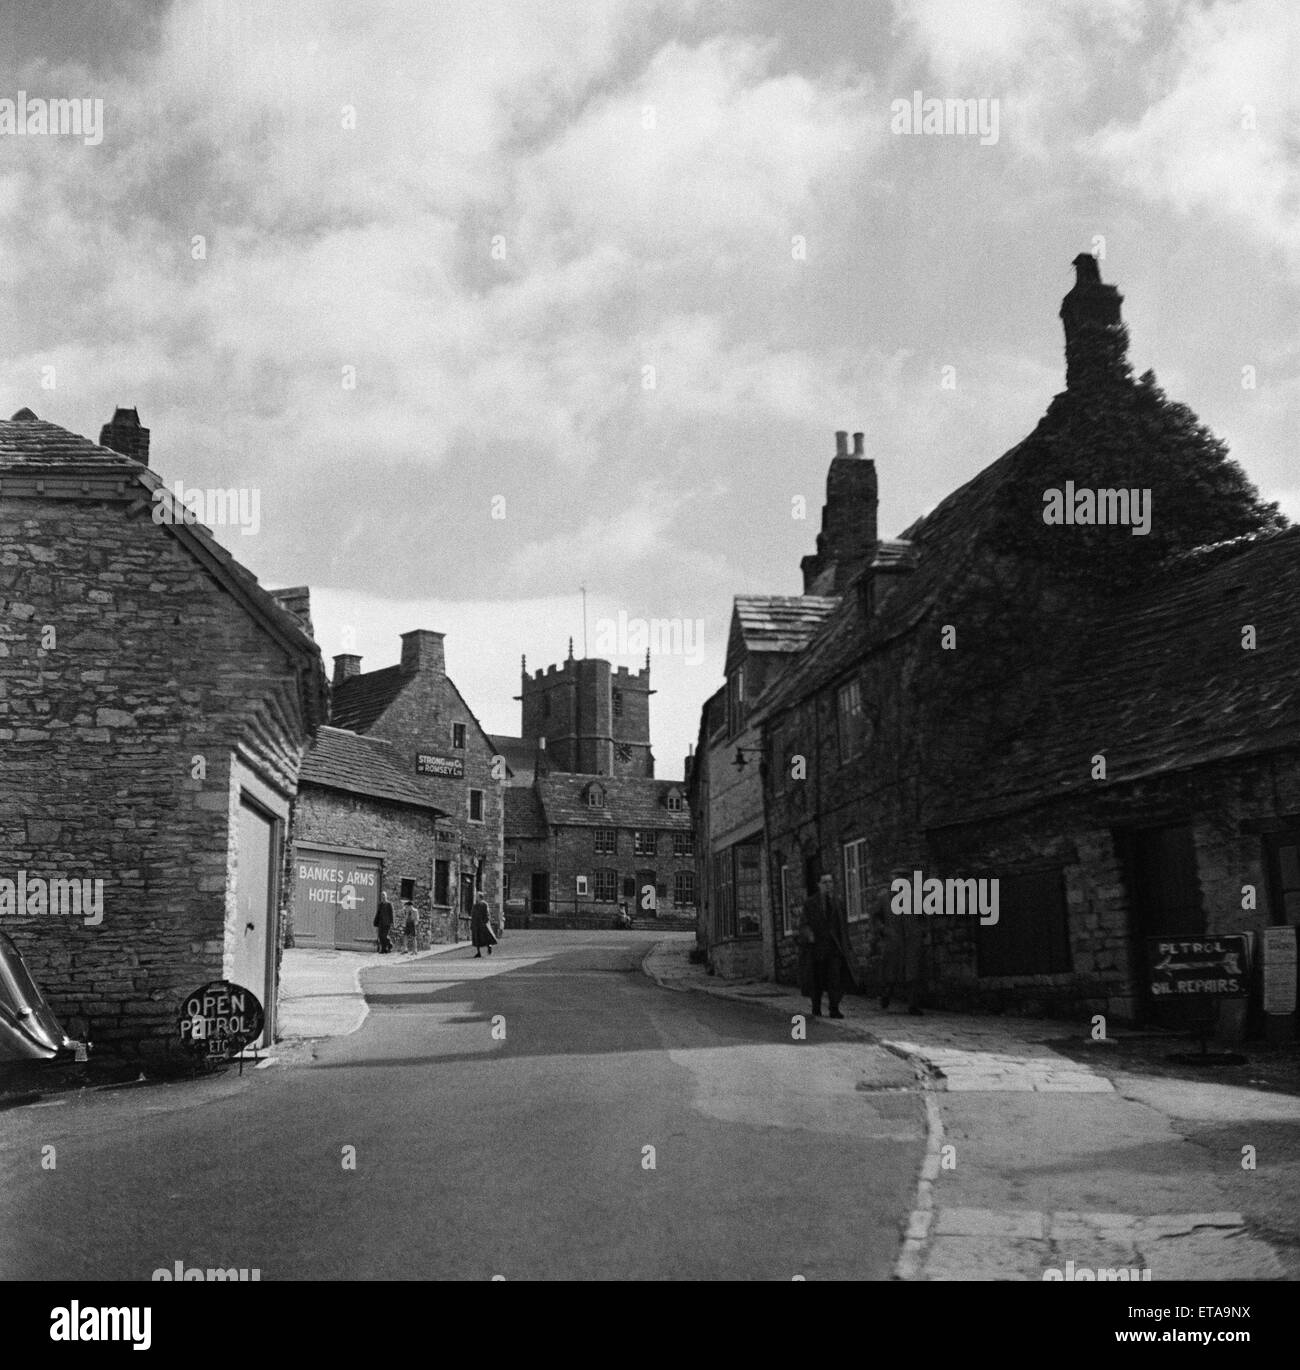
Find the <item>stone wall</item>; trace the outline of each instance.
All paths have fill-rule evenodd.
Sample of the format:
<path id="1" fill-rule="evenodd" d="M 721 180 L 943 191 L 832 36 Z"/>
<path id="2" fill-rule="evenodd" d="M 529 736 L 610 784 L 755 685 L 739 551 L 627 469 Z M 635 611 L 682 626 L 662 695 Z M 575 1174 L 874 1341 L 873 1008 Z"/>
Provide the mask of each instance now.
<path id="1" fill-rule="evenodd" d="M 105 913 L 98 927 L 44 916 L 3 920 L 67 1031 L 109 1049 L 132 1053 L 172 1037 L 183 994 L 222 974 L 227 893 L 234 854 L 229 824 L 233 751 L 285 800 L 293 794 L 305 738 L 294 659 L 199 567 L 169 529 L 153 524 L 146 510 L 130 518 L 122 502 L 6 497 L 0 500 L 0 842 L 0 874 L 103 879 Z"/>
<path id="2" fill-rule="evenodd" d="M 413 903 L 417 913 L 417 937 L 419 948 L 457 940 L 457 912 L 454 905 L 433 905 L 433 860 L 444 852 L 435 842 L 436 819 L 433 812 L 374 798 L 349 794 L 306 783 L 301 789 L 296 807 L 295 839 L 303 844 L 375 850 L 383 860 L 382 878 L 394 907 L 396 934 L 400 936 L 403 922 L 399 895 L 401 879 L 410 878 L 416 883 Z M 287 936 L 292 937 L 292 909 L 287 924 Z"/>

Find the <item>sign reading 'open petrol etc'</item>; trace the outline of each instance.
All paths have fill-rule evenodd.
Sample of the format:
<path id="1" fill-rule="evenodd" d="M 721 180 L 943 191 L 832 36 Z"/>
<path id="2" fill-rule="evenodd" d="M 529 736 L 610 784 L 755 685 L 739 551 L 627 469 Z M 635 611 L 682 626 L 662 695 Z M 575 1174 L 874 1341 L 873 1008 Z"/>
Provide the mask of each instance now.
<path id="1" fill-rule="evenodd" d="M 180 1043 L 187 1049 L 210 1058 L 226 1058 L 236 1055 L 262 1034 L 265 1020 L 263 1008 L 257 997 L 245 987 L 223 980 L 207 983 L 184 999 L 179 1016 Z"/>
<path id="2" fill-rule="evenodd" d="M 1147 940 L 1151 994 L 1157 998 L 1186 998 L 1190 996 L 1245 997 L 1249 992 L 1248 937 L 1242 934 L 1228 935 L 1205 935 L 1183 938 L 1152 938 Z"/>

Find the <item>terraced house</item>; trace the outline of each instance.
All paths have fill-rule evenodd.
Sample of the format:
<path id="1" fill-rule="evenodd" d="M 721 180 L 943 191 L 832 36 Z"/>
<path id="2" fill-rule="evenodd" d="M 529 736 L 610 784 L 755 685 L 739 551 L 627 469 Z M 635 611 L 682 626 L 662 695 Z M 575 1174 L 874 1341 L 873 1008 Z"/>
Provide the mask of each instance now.
<path id="1" fill-rule="evenodd" d="M 837 603 L 791 664 L 748 704 L 747 722 L 761 731 L 768 882 L 833 874 L 868 987 L 878 982 L 879 917 L 893 919 L 893 880 L 920 872 L 923 878 L 996 880 L 1001 899 L 997 921 L 954 915 L 912 917 L 926 997 L 934 1004 L 1162 1018 L 1148 991 L 1147 937 L 1244 932 L 1254 939 L 1253 998 L 1225 1003 L 1220 1023 L 1235 1031 L 1259 1025 L 1261 949 L 1267 929 L 1293 929 L 1300 918 L 1300 632 L 1293 609 L 1300 591 L 1300 539 L 1186 407 L 1167 400 L 1151 373 L 1133 379 L 1117 288 L 1103 283 L 1092 257 L 1077 258 L 1078 280 L 1061 305 L 1066 339 L 1066 385 L 1030 435 L 891 541 L 860 513 L 861 558 L 840 589 Z M 795 979 L 796 943 L 792 919 L 773 928 L 777 979 Z M 1095 511 L 1146 504 L 1149 526 L 1099 521 Z M 1092 517 L 1052 518 L 1067 489 L 1082 514 L 1093 491 Z"/>

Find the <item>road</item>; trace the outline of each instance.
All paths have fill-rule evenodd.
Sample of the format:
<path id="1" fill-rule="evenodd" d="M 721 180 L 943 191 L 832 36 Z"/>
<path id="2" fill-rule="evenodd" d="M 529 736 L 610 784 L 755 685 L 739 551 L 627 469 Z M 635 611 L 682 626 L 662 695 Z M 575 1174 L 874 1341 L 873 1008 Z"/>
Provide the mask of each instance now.
<path id="1" fill-rule="evenodd" d="M 886 1279 L 896 1258 L 924 1145 L 924 1112 L 906 1064 L 878 1048 L 837 1040 L 830 1024 L 812 1022 L 807 1041 L 793 1041 L 789 1022 L 769 1009 L 661 989 L 639 970 L 654 937 L 625 933 L 511 933 L 489 959 L 464 951 L 377 967 L 362 977 L 371 1013 L 356 1033 L 317 1044 L 314 1060 L 206 1081 L 81 1095 L 0 1115 L 0 1272 L 7 1278 L 149 1279 L 154 1269 L 184 1266 L 258 1269 L 261 1279 Z"/>

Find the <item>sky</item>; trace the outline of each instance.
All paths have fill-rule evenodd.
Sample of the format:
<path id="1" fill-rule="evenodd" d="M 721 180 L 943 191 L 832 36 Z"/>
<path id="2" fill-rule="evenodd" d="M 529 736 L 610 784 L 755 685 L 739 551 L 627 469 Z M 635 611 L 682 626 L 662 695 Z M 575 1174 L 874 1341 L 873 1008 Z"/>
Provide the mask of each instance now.
<path id="1" fill-rule="evenodd" d="M 1290 0 L 1189 3 L 1125 0 L 545 0 L 191 0 L 4 0 L 0 39 L 0 409 L 24 408 L 93 439 L 118 405 L 135 406 L 152 433 L 151 464 L 169 483 L 258 492 L 257 531 L 216 525 L 213 532 L 267 587 L 308 584 L 322 653 L 359 652 L 368 671 L 397 661 L 403 630 L 444 630 L 448 670 L 489 732 L 517 733 L 520 657 L 534 670 L 583 652 L 583 585 L 591 655 L 601 626 L 664 619 L 681 627 L 652 653 L 652 732 L 659 776 L 676 778 L 722 668 L 734 595 L 800 593 L 799 558 L 813 550 L 835 430 L 861 431 L 879 472 L 881 535 L 892 536 L 1023 437 L 1065 383 L 1059 307 L 1081 250 L 1123 291 L 1133 362 L 1223 438 L 1265 496 L 1300 518 L 1295 440 L 1300 382 L 1300 9 Z M 3 100 L 102 100 L 98 137 L 5 131 Z M 997 134 L 899 132 L 896 105 L 919 98 L 986 100 Z"/>

